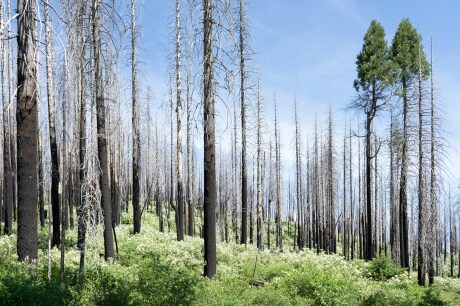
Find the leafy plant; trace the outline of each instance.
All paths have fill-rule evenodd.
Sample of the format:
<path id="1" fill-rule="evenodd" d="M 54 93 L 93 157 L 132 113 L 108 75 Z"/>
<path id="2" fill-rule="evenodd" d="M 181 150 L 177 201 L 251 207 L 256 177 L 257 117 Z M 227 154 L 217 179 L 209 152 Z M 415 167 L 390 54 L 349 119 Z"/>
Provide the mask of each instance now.
<path id="1" fill-rule="evenodd" d="M 398 267 L 389 256 L 380 256 L 371 261 L 368 267 L 368 273 L 370 277 L 374 280 L 381 281 L 385 281 L 403 273 L 404 273 L 405 269 Z"/>

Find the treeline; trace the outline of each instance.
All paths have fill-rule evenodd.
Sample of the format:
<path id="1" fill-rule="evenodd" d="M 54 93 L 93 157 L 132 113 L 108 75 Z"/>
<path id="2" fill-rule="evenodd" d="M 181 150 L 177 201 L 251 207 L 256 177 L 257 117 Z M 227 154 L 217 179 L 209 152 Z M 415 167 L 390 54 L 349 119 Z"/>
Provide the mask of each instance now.
<path id="1" fill-rule="evenodd" d="M 292 103 L 274 99 L 272 107 L 268 107 L 254 69 L 256 53 L 252 50 L 247 1 L 204 0 L 192 1 L 175 0 L 171 23 L 168 91 L 161 103 L 154 103 L 153 92 L 158 84 L 144 84 L 140 75 L 144 72 L 138 62 L 138 46 L 142 28 L 138 25 L 136 1 L 42 1 L 20 0 L 14 17 L 10 1 L 0 8 L 2 104 L 2 211 L 3 233 L 11 236 L 17 223 L 19 261 L 36 260 L 38 255 L 37 226 L 49 228 L 49 247 L 61 248 L 61 280 L 64 275 L 66 230 L 77 227 L 81 277 L 84 271 L 87 238 L 96 235 L 98 228 L 103 228 L 105 260 L 116 260 L 118 253 L 116 227 L 122 222 L 121 213 L 131 211 L 134 235 L 141 232 L 142 215 L 148 208 L 156 211 L 160 231 L 176 231 L 178 241 L 197 234 L 204 238 L 204 275 L 211 278 L 216 272 L 216 241 L 256 244 L 259 249 L 298 250 L 308 248 L 327 253 L 341 253 L 347 261 L 358 258 L 370 260 L 384 253 L 404 268 L 418 270 L 419 285 L 425 285 L 426 274 L 431 285 L 435 275 L 443 275 L 448 254 L 453 277 L 458 241 L 458 214 L 447 191 L 446 145 L 443 135 L 443 117 L 438 104 L 435 84 L 432 46 L 427 60 L 420 35 L 407 18 L 402 20 L 391 43 L 386 42 L 384 28 L 376 21 L 372 21 L 357 59 L 357 77 L 353 84 L 357 93 L 346 114 L 353 118 L 344 123 L 343 133 L 339 134 L 332 107 L 325 122 L 316 119 L 311 133 L 304 134 L 296 100 L 293 104 L 294 166 L 287 165 L 284 150 L 290 145 L 281 137 L 279 106 Z M 217 111 L 222 103 L 227 109 L 228 128 L 222 128 L 218 122 L 225 115 Z M 130 88 L 130 102 L 126 105 L 122 93 L 127 92 Z M 125 65 L 130 67 L 129 77 L 122 77 Z M 12 31 L 12 22 L 17 21 L 17 34 Z"/>

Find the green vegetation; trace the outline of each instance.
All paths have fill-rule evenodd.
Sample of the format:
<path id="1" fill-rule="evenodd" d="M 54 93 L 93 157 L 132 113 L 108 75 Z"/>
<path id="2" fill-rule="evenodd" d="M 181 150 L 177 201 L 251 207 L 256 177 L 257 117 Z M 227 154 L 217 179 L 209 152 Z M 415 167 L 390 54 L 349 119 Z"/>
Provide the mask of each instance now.
<path id="1" fill-rule="evenodd" d="M 148 211 L 144 216 L 142 234 L 132 235 L 132 224 L 123 224 L 117 228 L 120 254 L 115 263 L 106 263 L 100 255 L 103 250 L 102 238 L 90 240 L 87 255 L 86 270 L 84 279 L 78 279 L 79 252 L 76 248 L 76 230 L 69 231 L 66 255 L 66 275 L 64 284 L 59 281 L 59 250 L 52 249 L 52 281 L 47 280 L 47 231 L 40 231 L 39 258 L 37 264 L 31 266 L 17 261 L 16 248 L 16 235 L 0 237 L 0 304 L 5 305 L 456 305 L 460 299 L 460 280 L 437 278 L 432 288 L 422 288 L 417 285 L 416 273 L 407 274 L 397 267 L 386 257 L 380 257 L 369 263 L 359 260 L 348 262 L 337 255 L 320 255 L 308 250 L 297 252 L 258 251 L 252 246 L 246 247 L 232 243 L 218 243 L 217 274 L 213 281 L 201 277 L 203 261 L 202 257 L 203 243 L 201 239 L 186 237 L 185 241 L 177 242 L 174 229 L 169 233 L 159 233 L 156 227 L 157 218 Z M 123 219 L 126 223 L 130 220 L 126 214 Z M 259 281 L 258 286 L 253 281 Z"/>

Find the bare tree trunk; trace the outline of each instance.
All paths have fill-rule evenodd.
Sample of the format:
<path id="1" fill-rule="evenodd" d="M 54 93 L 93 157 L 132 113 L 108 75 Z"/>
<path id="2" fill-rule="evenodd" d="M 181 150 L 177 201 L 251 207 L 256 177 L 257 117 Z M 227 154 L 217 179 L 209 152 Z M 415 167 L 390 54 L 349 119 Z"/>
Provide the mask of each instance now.
<path id="1" fill-rule="evenodd" d="M 4 174 L 3 187 L 4 219 L 4 232 L 7 236 L 12 234 L 13 210 L 13 194 L 14 184 L 12 162 L 13 155 L 11 153 L 11 147 L 13 146 L 10 135 L 11 134 L 9 121 L 11 120 L 9 115 L 12 111 L 7 94 L 6 84 L 7 80 L 6 69 L 8 64 L 6 54 L 7 56 L 6 49 L 5 40 L 2 40 L 0 44 L 1 52 L 2 69 L 1 73 L 2 79 L 2 89 L 3 111 L 3 130 L 4 134 L 3 141 L 3 158 Z M 4 9 L 2 1 L 0 4 L 0 14 L 3 15 Z M 0 16 L 1 24 L 3 21 L 3 16 Z M 4 24 L 2 24 L 1 28 L 5 28 Z M 13 81 L 9 80 L 10 84 Z"/>
<path id="2" fill-rule="evenodd" d="M 315 117 L 315 130 L 314 153 L 314 182 L 315 204 L 315 208 L 314 217 L 315 221 L 314 228 L 314 237 L 317 254 L 320 252 L 320 246 L 319 239 L 320 241 L 319 230 L 320 230 L 319 225 L 319 213 L 320 201 L 319 166 L 319 162 L 318 139 L 317 122 Z"/>
<path id="3" fill-rule="evenodd" d="M 216 274 L 216 225 L 215 218 L 216 196 L 215 137 L 215 123 L 214 118 L 215 114 L 214 105 L 214 93 L 215 89 L 214 76 L 213 39 L 212 31 L 213 25 L 212 6 L 212 0 L 203 0 L 204 18 L 203 17 L 204 37 L 204 58 L 203 62 L 204 68 L 204 89 L 203 87 L 204 101 L 204 163 L 204 258 L 205 262 L 204 271 L 204 276 L 211 278 Z"/>
<path id="4" fill-rule="evenodd" d="M 297 196 L 296 200 L 297 206 L 297 232 L 298 230 L 297 238 L 297 243 L 299 250 L 303 250 L 303 232 L 301 224 L 302 217 L 301 219 L 302 195 L 302 188 L 301 165 L 301 150 L 300 145 L 301 147 L 300 140 L 301 136 L 300 135 L 300 125 L 298 117 L 297 107 L 297 103 L 295 100 L 295 115 L 296 151 L 296 192 Z"/>
<path id="5" fill-rule="evenodd" d="M 346 133 L 344 137 L 343 148 L 343 226 L 342 231 L 343 255 L 346 260 L 350 259 L 349 258 L 347 240 L 347 205 L 346 184 Z"/>
<path id="6" fill-rule="evenodd" d="M 407 268 L 409 271 L 409 249 L 408 234 L 407 199 L 407 179 L 408 157 L 407 151 L 408 125 L 408 109 L 407 86 L 405 77 L 402 81 L 403 87 L 403 130 L 402 163 L 401 170 L 400 185 L 399 204 L 400 202 L 399 213 L 399 223 L 400 245 L 401 266 Z"/>
<path id="7" fill-rule="evenodd" d="M 18 18 L 18 34 L 17 38 L 18 48 L 18 52 L 17 56 L 18 62 L 18 101 L 16 117 L 17 123 L 17 144 L 18 148 L 17 161 L 18 196 L 18 227 L 17 250 L 19 262 L 20 261 L 37 259 L 38 251 L 37 218 L 37 213 L 36 209 L 38 193 L 37 163 L 38 129 L 37 84 L 36 82 L 37 72 L 36 52 L 38 52 L 36 44 L 35 29 L 36 16 L 35 7 L 35 1 L 29 0 L 18 0 L 17 6 Z"/>
<path id="8" fill-rule="evenodd" d="M 192 67 L 192 57 L 191 42 L 189 38 L 188 45 L 189 48 L 188 53 L 188 71 L 186 80 L 187 90 L 187 178 L 188 200 L 188 228 L 187 232 L 189 236 L 194 236 L 194 210 L 195 212 L 194 203 L 194 190 L 193 185 L 194 181 L 193 166 L 194 168 L 193 159 L 193 145 L 192 147 L 193 139 L 192 140 L 193 134 L 191 123 L 192 119 L 192 96 L 191 89 Z"/>
<path id="9" fill-rule="evenodd" d="M 50 138 L 51 166 L 51 199 L 53 228 L 53 232 L 52 247 L 60 245 L 60 229 L 61 213 L 59 197 L 60 170 L 58 154 L 59 152 L 57 144 L 56 129 L 55 91 L 54 80 L 55 76 L 54 67 L 54 56 L 53 39 L 51 35 L 51 30 L 52 24 L 48 12 L 48 4 L 46 1 L 44 7 L 46 38 L 46 47 L 47 81 L 48 103 L 49 132 Z"/>
<path id="10" fill-rule="evenodd" d="M 76 180 L 76 191 L 79 195 L 79 200 L 77 203 L 77 212 L 78 234 L 77 245 L 80 252 L 79 273 L 79 277 L 82 277 L 84 273 L 85 251 L 86 228 L 87 212 L 84 186 L 85 180 L 86 144 L 86 73 L 85 69 L 86 59 L 86 53 L 87 41 L 83 34 L 80 38 L 81 45 L 80 55 L 78 65 L 79 75 L 79 99 L 78 103 L 79 109 L 79 150 L 77 154 L 78 177 Z M 86 25 L 85 18 L 87 6 L 82 3 L 78 13 L 78 21 L 80 30 L 84 31 Z"/>
<path id="11" fill-rule="evenodd" d="M 278 124 L 277 118 L 277 114 L 276 99 L 274 104 L 275 112 L 275 138 L 276 172 L 276 236 L 277 246 L 282 252 L 283 250 L 282 227 L 281 202 L 281 169 L 280 146 L 280 140 Z"/>
<path id="12" fill-rule="evenodd" d="M 11 165 L 12 195 L 13 215 L 14 221 L 16 221 L 17 203 L 17 159 L 16 148 L 17 146 L 15 134 L 15 113 L 14 100 L 16 95 L 14 83 L 13 68 L 13 42 L 12 21 L 11 13 L 12 9 L 11 0 L 8 0 L 7 5 L 7 20 L 9 20 L 8 27 L 9 38 L 8 41 L 8 63 L 9 97 L 9 123 L 10 151 Z"/>
<path id="13" fill-rule="evenodd" d="M 349 223 L 350 229 L 349 233 L 351 234 L 351 250 L 350 257 L 352 261 L 354 259 L 355 247 L 355 243 L 354 222 L 354 207 L 353 188 L 352 163 L 353 165 L 352 158 L 352 141 L 351 124 L 350 122 L 349 135 L 349 191 L 351 214 L 350 222 Z"/>
<path id="14" fill-rule="evenodd" d="M 428 271 L 429 283 L 431 286 L 434 282 L 434 277 L 435 273 L 434 269 L 435 253 L 437 249 L 437 212 L 436 171 L 437 171 L 435 159 L 435 148 L 436 142 L 435 133 L 435 112 L 433 68 L 433 50 L 432 37 L 430 43 L 431 49 L 430 72 L 430 79 L 431 85 L 430 89 L 431 111 L 431 133 L 430 162 L 431 169 L 430 186 L 430 207 L 429 232 L 429 236 L 431 237 L 430 246 L 428 249 Z M 460 270 L 460 263 L 459 268 Z"/>
<path id="15" fill-rule="evenodd" d="M 99 178 L 102 197 L 101 198 L 101 203 L 103 211 L 104 223 L 104 239 L 105 259 L 114 258 L 114 251 L 112 225 L 112 214 L 110 185 L 109 172 L 109 165 L 106 130 L 105 109 L 103 82 L 103 75 L 101 41 L 99 22 L 99 0 L 93 0 L 92 5 L 93 44 L 95 61 L 95 80 L 97 123 L 97 135 L 98 155 L 100 166 L 100 173 Z"/>
<path id="16" fill-rule="evenodd" d="M 366 248 L 365 258 L 367 261 L 371 260 L 374 256 L 373 250 L 374 250 L 372 243 L 373 242 L 372 219 L 372 207 L 371 174 L 371 125 L 372 121 L 369 115 L 366 122 L 366 176 L 366 222 L 367 220 L 366 229 L 366 234 L 365 243 L 366 241 L 365 250 Z"/>
<path id="17" fill-rule="evenodd" d="M 254 240 L 254 235 L 253 218 L 254 208 L 253 210 L 254 200 L 255 176 L 254 171 L 255 167 L 254 164 L 254 160 L 253 158 L 252 173 L 252 185 L 249 186 L 250 190 L 249 199 L 249 240 L 250 244 L 253 244 Z"/>
<path id="18" fill-rule="evenodd" d="M 258 96 L 257 119 L 257 246 L 259 250 L 263 249 L 263 244 L 262 235 L 263 231 L 262 210 L 262 205 L 263 201 L 262 196 L 262 162 L 261 157 L 262 159 L 261 128 L 261 107 L 260 86 L 260 82 L 258 85 Z"/>
<path id="19" fill-rule="evenodd" d="M 134 234 L 140 233 L 141 227 L 141 218 L 140 195 L 140 152 L 139 129 L 139 112 L 137 74 L 136 44 L 136 39 L 137 35 L 135 25 L 135 5 L 134 0 L 131 0 L 131 54 L 132 76 L 132 106 L 133 146 L 133 210 L 134 230 Z"/>
<path id="20" fill-rule="evenodd" d="M 419 62 L 418 89 L 419 123 L 419 148 L 419 152 L 418 195 L 419 212 L 418 219 L 418 284 L 425 287 L 426 279 L 426 273 L 425 250 L 425 217 L 426 219 L 425 210 L 424 169 L 423 164 L 423 108 L 422 104 L 423 100 L 422 93 L 422 78 L 420 50 L 420 45 L 418 46 Z"/>
<path id="21" fill-rule="evenodd" d="M 238 178 L 238 164 L 237 141 L 237 117 L 236 102 L 234 102 L 234 122 L 232 149 L 232 165 L 233 169 L 232 182 L 233 189 L 232 200 L 233 204 L 232 211 L 232 218 L 233 228 L 235 236 L 235 242 L 237 243 L 239 242 L 238 219 Z"/>
<path id="22" fill-rule="evenodd" d="M 272 143 L 270 140 L 269 151 L 269 157 L 268 178 L 268 184 L 267 205 L 267 247 L 270 251 L 271 245 L 271 224 L 272 210 L 271 206 L 272 198 L 272 171 Z M 264 175 L 266 174 L 264 171 Z"/>
<path id="23" fill-rule="evenodd" d="M 39 209 L 40 223 L 40 227 L 43 229 L 45 226 L 45 213 L 44 192 L 44 183 L 43 162 L 43 152 L 41 136 L 40 130 L 39 129 L 38 150 L 39 176 Z"/>
<path id="24" fill-rule="evenodd" d="M 180 37 L 180 7 L 179 0 L 176 0 L 176 91 L 177 135 L 177 148 L 176 146 L 177 158 L 177 198 L 176 208 L 177 222 L 176 226 L 177 232 L 177 237 L 178 241 L 184 240 L 184 194 L 182 172 L 183 174 L 182 165 L 182 157 L 183 153 L 182 142 L 182 110 L 181 97 L 182 93 L 181 82 L 181 76 L 180 72 L 181 68 L 181 51 L 180 46 L 181 42 Z"/>
<path id="25" fill-rule="evenodd" d="M 242 203 L 242 215 L 241 238 L 241 244 L 247 244 L 247 222 L 248 200 L 247 172 L 246 151 L 246 100 L 245 96 L 246 92 L 245 84 L 246 80 L 245 55 L 245 26 L 244 7 L 243 0 L 239 0 L 239 40 L 240 62 L 240 89 L 241 107 L 242 151 L 241 157 L 242 169 L 242 183 L 241 187 Z"/>
<path id="26" fill-rule="evenodd" d="M 334 197 L 335 199 L 334 190 L 334 161 L 333 156 L 334 152 L 333 143 L 333 125 L 332 108 L 329 109 L 328 128 L 328 139 L 327 160 L 328 166 L 327 164 L 328 179 L 327 177 L 328 185 L 327 191 L 328 195 L 328 217 L 327 240 L 326 251 L 328 254 L 337 252 L 335 245 L 336 241 L 335 230 L 335 208 Z M 347 254 L 349 252 L 347 243 Z"/>

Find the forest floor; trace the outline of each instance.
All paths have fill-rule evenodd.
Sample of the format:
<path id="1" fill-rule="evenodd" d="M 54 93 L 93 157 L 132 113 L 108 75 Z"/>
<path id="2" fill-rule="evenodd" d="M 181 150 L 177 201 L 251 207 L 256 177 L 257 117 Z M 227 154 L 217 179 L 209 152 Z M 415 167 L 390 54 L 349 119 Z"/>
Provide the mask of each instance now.
<path id="1" fill-rule="evenodd" d="M 266 250 L 258 252 L 253 246 L 244 246 L 233 243 L 219 242 L 217 246 L 217 274 L 212 281 L 201 277 L 203 266 L 203 241 L 196 237 L 186 237 L 185 241 L 177 242 L 174 229 L 163 234 L 158 231 L 158 220 L 152 212 L 145 212 L 140 235 L 133 235 L 130 214 L 123 215 L 123 222 L 116 230 L 119 251 L 118 258 L 112 263 L 104 262 L 102 232 L 88 234 L 88 249 L 86 255 L 85 277 L 78 279 L 79 253 L 76 247 L 76 229 L 68 231 L 66 237 L 65 280 L 61 283 L 59 273 L 60 251 L 56 248 L 51 251 L 52 279 L 48 282 L 48 236 L 47 227 L 39 232 L 39 258 L 36 264 L 30 265 L 17 262 L 16 249 L 16 236 L 0 236 L 0 305 L 272 305 L 460 305 L 460 280 L 455 278 L 436 278 L 433 287 L 423 289 L 417 285 L 416 273 L 408 274 L 393 266 L 388 258 L 382 257 L 369 264 L 361 260 L 345 261 L 341 256 L 320 254 L 307 250 L 301 252 Z"/>

